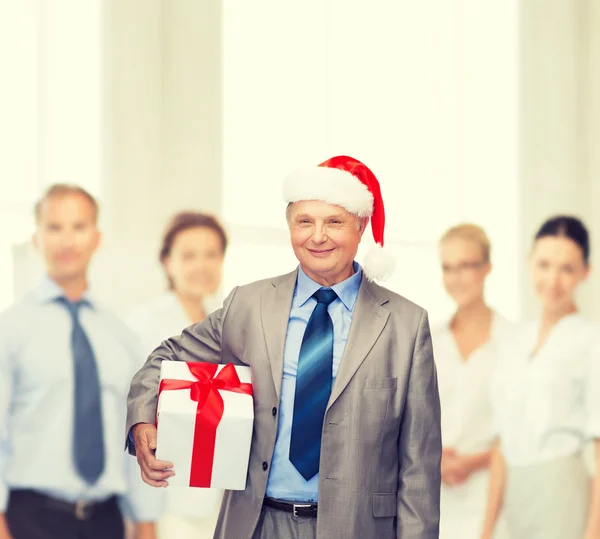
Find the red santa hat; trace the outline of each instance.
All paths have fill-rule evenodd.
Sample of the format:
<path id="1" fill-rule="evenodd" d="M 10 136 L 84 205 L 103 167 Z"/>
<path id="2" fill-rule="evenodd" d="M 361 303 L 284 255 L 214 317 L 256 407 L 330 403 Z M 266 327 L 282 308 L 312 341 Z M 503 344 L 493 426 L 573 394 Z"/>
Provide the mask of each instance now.
<path id="1" fill-rule="evenodd" d="M 384 244 L 385 211 L 378 180 L 369 168 L 361 162 L 349 156 L 337 156 L 331 158 L 314 168 L 299 170 L 291 174 L 284 182 L 283 193 L 285 201 L 289 203 L 305 200 L 318 200 L 343 207 L 349 212 L 361 218 L 370 217 L 372 232 L 376 245 L 368 251 L 363 266 L 365 274 L 370 280 L 385 280 L 392 274 L 395 264 L 393 256 L 383 248 Z"/>

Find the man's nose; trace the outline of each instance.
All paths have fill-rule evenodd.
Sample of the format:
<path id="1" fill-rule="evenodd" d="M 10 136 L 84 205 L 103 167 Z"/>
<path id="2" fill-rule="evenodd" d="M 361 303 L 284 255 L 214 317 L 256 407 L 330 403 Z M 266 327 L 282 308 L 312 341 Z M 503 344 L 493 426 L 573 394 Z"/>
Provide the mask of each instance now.
<path id="1" fill-rule="evenodd" d="M 312 237 L 313 243 L 318 244 L 324 243 L 327 239 L 325 228 L 323 225 L 317 224 L 316 224 L 314 228 Z"/>
<path id="2" fill-rule="evenodd" d="M 64 232 L 61 236 L 61 245 L 64 247 L 71 247 L 74 245 L 75 241 L 75 236 L 73 233 L 69 232 Z"/>

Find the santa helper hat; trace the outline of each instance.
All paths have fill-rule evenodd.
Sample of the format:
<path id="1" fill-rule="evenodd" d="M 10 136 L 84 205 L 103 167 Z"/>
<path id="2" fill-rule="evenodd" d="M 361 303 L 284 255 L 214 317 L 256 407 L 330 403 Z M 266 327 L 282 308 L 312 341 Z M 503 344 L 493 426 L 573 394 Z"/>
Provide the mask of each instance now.
<path id="1" fill-rule="evenodd" d="M 305 200 L 317 200 L 340 206 L 360 218 L 369 217 L 373 235 L 376 245 L 367 252 L 363 266 L 365 274 L 369 280 L 385 280 L 392 275 L 395 265 L 395 259 L 384 247 L 384 236 L 385 214 L 383 201 L 378 180 L 367 166 L 354 158 L 346 156 L 335 156 L 313 168 L 298 170 L 290 175 L 284 182 L 283 193 L 285 201 L 289 203 Z"/>

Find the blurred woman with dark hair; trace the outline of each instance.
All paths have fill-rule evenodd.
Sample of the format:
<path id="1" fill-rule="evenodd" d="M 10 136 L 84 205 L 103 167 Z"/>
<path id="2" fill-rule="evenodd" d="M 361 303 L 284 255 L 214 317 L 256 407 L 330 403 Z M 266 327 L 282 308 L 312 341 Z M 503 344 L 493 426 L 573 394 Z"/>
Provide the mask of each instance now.
<path id="1" fill-rule="evenodd" d="M 223 262 L 228 240 L 222 225 L 212 216 L 196 212 L 183 212 L 174 216 L 165 230 L 159 255 L 168 284 L 168 291 L 157 299 L 136 309 L 129 317 L 130 326 L 136 331 L 148 355 L 153 351 L 159 341 L 181 333 L 184 328 L 201 321 L 214 310 L 221 306 L 213 299 L 221 284 Z M 216 489 L 200 489 L 169 486 L 166 491 L 156 490 L 157 495 L 165 496 L 166 507 L 165 513 L 158 526 L 159 539 L 193 539 L 212 538 L 223 493 Z"/>
<path id="2" fill-rule="evenodd" d="M 536 234 L 530 258 L 531 282 L 540 305 L 540 314 L 534 322 L 521 327 L 503 347 L 492 387 L 495 431 L 499 438 L 492 456 L 490 488 L 482 539 L 491 538 L 498 513 L 502 507 L 512 537 L 532 539 L 591 539 L 600 537 L 600 473 L 592 482 L 586 470 L 582 453 L 587 440 L 594 440 L 598 462 L 600 454 L 600 357 L 598 343 L 598 330 L 579 313 L 575 299 L 577 288 L 588 278 L 590 249 L 588 232 L 580 220 L 569 216 L 557 216 L 545 222 Z"/>

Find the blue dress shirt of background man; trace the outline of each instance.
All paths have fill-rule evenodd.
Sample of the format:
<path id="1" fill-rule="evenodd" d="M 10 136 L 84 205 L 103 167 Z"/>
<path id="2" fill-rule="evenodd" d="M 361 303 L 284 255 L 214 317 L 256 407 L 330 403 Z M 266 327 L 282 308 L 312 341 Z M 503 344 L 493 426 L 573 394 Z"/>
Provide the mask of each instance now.
<path id="1" fill-rule="evenodd" d="M 131 377 L 139 364 L 141 351 L 134 336 L 125 325 L 88 294 L 87 267 L 101 240 L 97 225 L 98 204 L 87 192 L 76 186 L 56 185 L 49 188 L 35 208 L 36 228 L 34 243 L 44 259 L 47 273 L 38 285 L 0 316 L 0 539 L 120 539 L 124 537 L 123 514 L 136 521 L 137 539 L 155 538 L 154 522 L 161 512 L 155 496 L 148 496 L 147 486 L 133 480 L 138 470 L 135 460 L 122 454 L 122 433 L 125 423 L 124 402 Z"/>
<path id="2" fill-rule="evenodd" d="M 291 245 L 300 267 L 290 273 L 235 288 L 218 311 L 159 345 L 133 380 L 128 399 L 127 433 L 134 433 L 130 451 L 136 451 L 145 482 L 161 488 L 177 470 L 177 464 L 157 460 L 152 449 L 156 447 L 156 428 L 153 423 L 162 361 L 200 361 L 251 366 L 254 402 L 254 431 L 245 491 L 226 491 L 215 533 L 216 539 L 438 539 L 439 531 L 441 436 L 439 395 L 426 310 L 372 281 L 389 273 L 390 259 L 383 247 L 384 206 L 376 177 L 362 162 L 340 155 L 318 166 L 290 175 L 284 186 Z M 376 247 L 366 256 L 363 269 L 353 260 L 370 217 Z"/>

